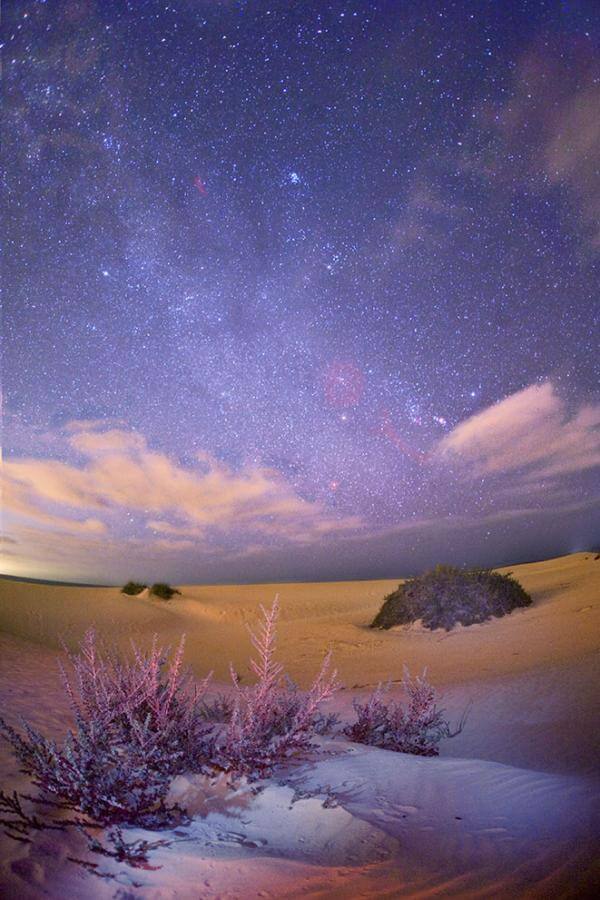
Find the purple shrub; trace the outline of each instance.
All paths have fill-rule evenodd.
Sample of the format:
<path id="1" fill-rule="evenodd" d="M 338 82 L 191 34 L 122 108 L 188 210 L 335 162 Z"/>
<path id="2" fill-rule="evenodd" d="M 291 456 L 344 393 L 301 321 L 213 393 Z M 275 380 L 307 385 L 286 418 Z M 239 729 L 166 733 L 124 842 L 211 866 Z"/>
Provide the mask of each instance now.
<path id="1" fill-rule="evenodd" d="M 234 696 L 219 695 L 210 702 L 206 698 L 210 675 L 198 686 L 189 671 L 182 671 L 183 638 L 170 663 L 155 637 L 150 650 L 144 653 L 133 643 L 130 659 L 119 657 L 115 651 L 99 645 L 93 630 L 87 632 L 77 654 L 68 653 L 69 671 L 60 666 L 63 682 L 76 724 L 61 744 L 48 739 L 24 722 L 20 733 L 0 718 L 0 734 L 9 742 L 22 767 L 41 791 L 41 797 L 79 811 L 99 824 L 134 824 L 157 828 L 178 814 L 167 812 L 163 803 L 173 776 L 184 771 L 224 770 L 234 775 L 261 776 L 293 754 L 311 749 L 313 736 L 334 726 L 334 717 L 323 717 L 318 706 L 336 690 L 336 673 L 331 671 L 328 655 L 309 691 L 299 691 L 290 681 L 284 682 L 282 666 L 274 661 L 275 629 L 278 610 L 277 599 L 269 613 L 262 608 L 264 620 L 258 635 L 250 634 L 259 657 L 251 662 L 258 683 L 244 688 L 233 670 Z"/>
<path id="2" fill-rule="evenodd" d="M 285 686 L 281 688 L 278 703 L 279 717 L 275 726 L 279 734 L 283 733 L 289 728 L 303 703 L 305 695 L 288 676 L 284 675 Z M 220 723 L 229 723 L 232 718 L 235 705 L 235 696 L 220 693 L 202 703 L 201 712 L 202 718 L 207 722 Z M 340 724 L 339 716 L 334 713 L 325 713 L 317 712 L 314 721 L 314 732 L 319 735 L 332 734 Z M 233 674 L 232 680 L 239 683 L 239 675 Z"/>
<path id="3" fill-rule="evenodd" d="M 173 775 L 187 768 L 201 769 L 207 762 L 212 748 L 209 731 L 201 716 L 201 704 L 210 676 L 197 687 L 190 673 L 182 671 L 183 638 L 168 668 L 167 654 L 154 640 L 150 651 L 145 654 L 133 644 L 132 660 L 123 661 L 112 651 L 99 647 L 93 630 L 88 630 L 78 655 L 68 654 L 72 671 L 70 675 L 61 667 L 63 682 L 74 715 L 75 725 L 60 746 L 24 723 L 24 734 L 20 734 L 0 719 L 0 732 L 9 742 L 23 769 L 46 796 L 53 796 L 68 806 L 80 810 L 100 822 L 122 822 L 151 823 L 159 810 Z"/>
<path id="4" fill-rule="evenodd" d="M 222 723 L 229 722 L 233 713 L 234 703 L 234 698 L 224 693 L 220 693 L 208 700 L 203 701 L 200 708 L 200 715 L 205 722 L 218 723 Z"/>
<path id="5" fill-rule="evenodd" d="M 258 654 L 257 660 L 251 660 L 251 666 L 257 678 L 257 684 L 242 688 L 235 673 L 231 672 L 235 690 L 234 704 L 230 720 L 218 740 L 217 760 L 221 767 L 235 775 L 246 775 L 252 778 L 261 777 L 293 755 L 311 749 L 319 718 L 319 706 L 337 690 L 336 672 L 330 670 L 330 654 L 326 655 L 320 670 L 308 691 L 301 692 L 284 682 L 282 666 L 274 661 L 275 641 L 275 629 L 278 613 L 278 601 L 276 597 L 270 612 L 261 607 L 264 620 L 257 635 L 250 630 L 252 643 Z"/>
<path id="6" fill-rule="evenodd" d="M 262 607 L 263 620 L 257 633 L 249 632 L 257 655 L 250 663 L 257 683 L 245 687 L 232 668 L 233 694 L 206 699 L 210 675 L 197 686 L 190 671 L 182 669 L 184 638 L 170 661 L 155 638 L 149 651 L 143 652 L 134 643 L 128 659 L 99 644 L 93 630 L 87 632 L 77 654 L 68 653 L 68 671 L 61 666 L 63 684 L 71 706 L 75 724 L 61 744 L 49 740 L 25 722 L 20 733 L 0 718 L 0 735 L 9 742 L 22 767 L 41 791 L 39 801 L 84 813 L 88 824 L 119 826 L 127 823 L 155 829 L 180 820 L 182 810 L 166 809 L 164 801 L 173 777 L 185 771 L 210 772 L 217 770 L 254 779 L 269 775 L 278 765 L 315 747 L 315 735 L 332 732 L 338 724 L 337 716 L 322 714 L 319 706 L 337 690 L 336 672 L 331 670 L 329 653 L 309 689 L 302 692 L 285 676 L 281 664 L 275 661 L 275 632 L 278 613 L 277 597 L 269 612 Z M 365 703 L 355 702 L 356 721 L 343 730 L 349 739 L 391 750 L 430 756 L 437 754 L 440 740 L 453 735 L 436 702 L 435 693 L 424 677 L 412 679 L 405 670 L 404 686 L 408 703 L 385 702 L 381 685 Z M 41 827 L 39 822 L 25 813 L 17 798 L 5 796 L 0 805 L 11 817 L 12 835 L 21 840 L 23 829 Z"/>
<path id="7" fill-rule="evenodd" d="M 426 756 L 436 756 L 439 752 L 439 744 L 442 739 L 454 736 L 462 730 L 463 721 L 453 733 L 441 710 L 437 709 L 435 689 L 426 681 L 425 674 L 412 678 L 405 667 L 403 685 L 408 701 L 405 706 L 395 701 L 384 702 L 384 690 L 380 684 L 365 703 L 353 702 L 358 720 L 344 729 L 344 733 L 353 741 L 371 745 L 394 751 Z"/>
<path id="8" fill-rule="evenodd" d="M 281 691 L 280 698 L 280 722 L 279 727 L 282 732 L 290 726 L 305 700 L 306 693 L 301 691 L 290 677 L 285 673 L 284 679 L 285 684 Z M 321 735 L 332 734 L 341 722 L 336 713 L 323 713 L 317 710 L 312 722 L 312 727 L 315 734 Z"/>

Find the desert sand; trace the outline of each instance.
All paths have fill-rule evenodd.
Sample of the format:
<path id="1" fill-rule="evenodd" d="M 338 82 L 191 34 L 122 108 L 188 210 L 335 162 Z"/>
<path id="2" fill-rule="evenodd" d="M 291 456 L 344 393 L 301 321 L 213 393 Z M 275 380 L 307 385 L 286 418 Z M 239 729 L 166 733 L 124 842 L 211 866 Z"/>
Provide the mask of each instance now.
<path id="1" fill-rule="evenodd" d="M 67 857 L 84 853 L 74 837 L 44 831 L 26 845 L 1 837 L 3 897 L 239 898 L 264 897 L 586 897 L 598 890 L 600 755 L 597 694 L 600 681 L 600 561 L 587 552 L 509 568 L 535 601 L 531 607 L 481 625 L 431 632 L 416 626 L 381 632 L 366 627 L 398 580 L 330 583 L 186 586 L 169 602 L 120 594 L 118 588 L 86 588 L 0 581 L 0 713 L 13 724 L 22 715 L 51 737 L 63 734 L 70 720 L 56 669 L 62 637 L 72 648 L 92 623 L 100 635 L 126 646 L 132 637 L 143 645 L 157 632 L 162 642 L 173 644 L 186 632 L 186 658 L 199 677 L 212 668 L 217 684 L 227 682 L 229 661 L 244 678 L 248 673 L 249 640 L 246 625 L 257 623 L 259 603 L 269 605 L 278 593 L 281 605 L 277 656 L 299 685 L 307 685 L 330 647 L 344 687 L 329 707 L 348 715 L 354 698 L 364 696 L 380 681 L 400 682 L 404 663 L 416 674 L 425 668 L 452 720 L 470 707 L 463 733 L 442 743 L 440 757 L 428 759 L 393 753 L 340 740 L 324 740 L 321 754 L 276 776 L 257 797 L 243 787 L 231 795 L 191 777 L 174 782 L 171 791 L 198 812 L 191 825 L 151 855 L 152 871 L 132 870 L 108 860 L 100 867 L 117 880 L 103 880 L 68 862 Z M 27 786 L 6 745 L 0 745 L 0 779 L 5 790 Z"/>

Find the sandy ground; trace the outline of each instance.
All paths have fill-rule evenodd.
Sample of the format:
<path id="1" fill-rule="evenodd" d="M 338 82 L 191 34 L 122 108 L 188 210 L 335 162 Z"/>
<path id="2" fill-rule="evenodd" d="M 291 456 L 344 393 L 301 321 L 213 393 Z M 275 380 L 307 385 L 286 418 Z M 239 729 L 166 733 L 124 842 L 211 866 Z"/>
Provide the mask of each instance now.
<path id="1" fill-rule="evenodd" d="M 404 662 L 416 673 L 425 667 L 452 718 L 471 705 L 466 727 L 459 736 L 443 744 L 439 759 L 421 759 L 337 741 L 325 743 L 322 754 L 269 784 L 257 798 L 245 791 L 200 813 L 172 847 L 155 851 L 151 862 L 162 868 L 141 874 L 105 863 L 117 880 L 103 881 L 66 862 L 68 854 L 82 855 L 81 847 L 45 832 L 28 846 L 1 839 L 3 897 L 231 898 L 262 897 L 586 897 L 600 891 L 598 810 L 600 759 L 597 694 L 600 681 L 600 559 L 582 554 L 509 568 L 533 596 L 533 607 L 478 626 L 434 633 L 415 627 L 376 632 L 365 627 L 397 580 L 347 583 L 182 587 L 182 596 L 169 601 L 125 597 L 113 588 L 79 588 L 0 581 L 0 704 L 3 715 L 13 723 L 21 713 L 50 735 L 63 734 L 68 717 L 57 675 L 56 658 L 61 636 L 73 647 L 90 623 L 105 637 L 147 642 L 156 631 L 164 643 L 176 643 L 182 631 L 187 634 L 187 658 L 199 676 L 214 668 L 216 678 L 225 682 L 229 660 L 243 676 L 247 673 L 249 647 L 246 623 L 256 623 L 258 606 L 280 595 L 279 657 L 294 678 L 306 685 L 330 646 L 345 687 L 332 703 L 342 713 L 380 680 L 400 680 Z M 4 787 L 25 785 L 5 747 L 0 747 L 0 778 Z M 173 787 L 189 800 L 200 790 L 193 779 Z M 304 799 L 293 799 L 297 787 Z"/>

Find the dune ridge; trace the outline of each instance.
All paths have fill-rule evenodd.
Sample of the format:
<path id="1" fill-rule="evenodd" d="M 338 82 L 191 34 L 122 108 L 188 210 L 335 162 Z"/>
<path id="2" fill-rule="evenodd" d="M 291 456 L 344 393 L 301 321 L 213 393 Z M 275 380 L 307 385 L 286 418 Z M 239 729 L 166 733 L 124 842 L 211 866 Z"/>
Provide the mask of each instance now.
<path id="1" fill-rule="evenodd" d="M 152 854 L 153 872 L 130 871 L 109 860 L 102 869 L 117 879 L 105 882 L 66 862 L 67 855 L 86 853 L 74 838 L 41 832 L 29 846 L 1 838 L 3 890 L 6 896 L 166 898 L 327 897 L 591 897 L 598 885 L 600 771 L 597 700 L 600 666 L 600 561 L 585 553 L 509 568 L 533 597 L 532 607 L 480 625 L 434 633 L 417 627 L 372 632 L 366 625 L 396 581 L 287 585 L 182 586 L 182 596 L 167 602 L 121 596 L 116 588 L 79 588 L 0 582 L 0 708 L 13 724 L 21 714 L 50 736 L 59 737 L 70 719 L 55 663 L 61 634 L 73 645 L 91 623 L 103 637 L 146 642 L 157 631 L 162 641 L 174 643 L 183 630 L 188 634 L 186 657 L 199 675 L 214 667 L 218 683 L 225 682 L 229 658 L 246 676 L 249 646 L 246 624 L 256 622 L 258 606 L 279 593 L 282 608 L 278 657 L 301 683 L 309 680 L 330 645 L 345 684 L 330 706 L 343 715 L 381 679 L 400 680 L 404 661 L 416 672 L 426 665 L 451 718 L 472 704 L 464 732 L 442 745 L 440 758 L 424 759 L 324 738 L 321 755 L 284 773 L 255 798 L 243 787 L 223 805 L 215 793 L 197 808 L 203 810 L 171 845 Z M 6 747 L 0 744 L 0 779 L 5 789 L 27 785 Z M 191 775 L 178 785 L 183 802 L 196 803 L 200 788 Z"/>

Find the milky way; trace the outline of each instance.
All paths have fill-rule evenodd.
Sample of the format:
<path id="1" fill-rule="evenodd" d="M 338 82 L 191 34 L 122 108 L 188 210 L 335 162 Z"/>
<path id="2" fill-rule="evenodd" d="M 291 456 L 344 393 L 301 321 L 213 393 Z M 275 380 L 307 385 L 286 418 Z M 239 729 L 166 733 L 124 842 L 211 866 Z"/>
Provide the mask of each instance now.
<path id="1" fill-rule="evenodd" d="M 123 553 L 145 574 L 160 553 L 159 571 L 181 580 L 394 575 L 437 561 L 496 563 L 592 545 L 600 524 L 593 486 L 599 460 L 597 327 L 600 236 L 600 18 L 595 2 L 456 2 L 101 2 L 4 2 L 5 124 L 4 385 L 4 446 L 8 483 L 6 572 L 104 578 L 102 553 L 114 554 L 116 578 L 127 569 Z M 211 479 L 228 499 L 215 514 L 200 513 L 208 480 L 188 509 L 178 487 L 187 476 Z M 102 487 L 100 466 L 117 455 L 132 468 L 129 484 L 118 491 Z M 149 478 L 149 459 L 163 460 L 161 494 L 137 503 L 140 470 Z M 121 438 L 93 441 L 109 431 Z"/>

